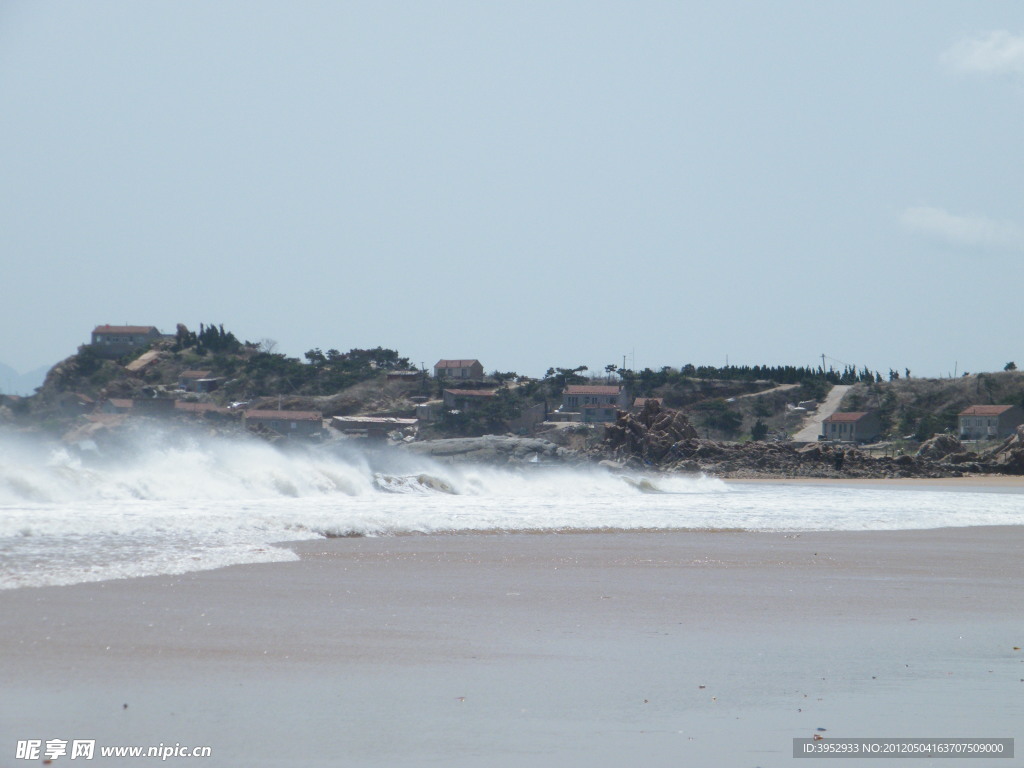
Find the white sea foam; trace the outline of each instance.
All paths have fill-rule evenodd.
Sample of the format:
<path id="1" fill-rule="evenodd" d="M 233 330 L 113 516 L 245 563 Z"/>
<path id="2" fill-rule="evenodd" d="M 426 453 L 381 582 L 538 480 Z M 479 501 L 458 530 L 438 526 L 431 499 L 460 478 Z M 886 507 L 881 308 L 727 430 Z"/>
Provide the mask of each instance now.
<path id="1" fill-rule="evenodd" d="M 82 457 L 63 448 L 7 438 L 0 439 L 0 588 L 65 584 L 124 577 L 179 573 L 233 564 L 294 559 L 293 553 L 273 543 L 325 535 L 377 535 L 466 531 L 695 529 L 798 530 L 868 530 L 1024 523 L 1024 494 L 950 490 L 879 489 L 816 485 L 727 484 L 707 477 L 652 477 L 616 475 L 599 469 L 460 467 L 436 464 L 420 457 L 353 454 L 342 456 L 322 451 L 283 451 L 259 442 L 201 438 L 171 438 L 155 433 L 144 438 L 126 454 Z"/>

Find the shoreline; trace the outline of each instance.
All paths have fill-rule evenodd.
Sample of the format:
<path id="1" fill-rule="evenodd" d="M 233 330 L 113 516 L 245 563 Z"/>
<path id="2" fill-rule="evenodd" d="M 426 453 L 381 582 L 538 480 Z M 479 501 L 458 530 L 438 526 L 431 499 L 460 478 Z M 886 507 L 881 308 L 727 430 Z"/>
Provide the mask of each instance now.
<path id="1" fill-rule="evenodd" d="M 1024 641 L 1019 619 L 1024 613 L 1024 526 L 893 531 L 781 533 L 688 531 L 415 536 L 318 539 L 287 543 L 299 561 L 234 566 L 187 574 L 0 592 L 0 764 L 13 764 L 13 743 L 20 739 L 87 738 L 104 745 L 174 743 L 212 746 L 204 765 L 414 766 L 440 761 L 453 766 L 618 766 L 639 760 L 657 768 L 682 765 L 788 766 L 794 738 L 827 737 L 1024 736 Z"/>
<path id="2" fill-rule="evenodd" d="M 1012 488 L 1024 491 L 1024 476 L 1012 475 L 967 475 L 959 477 L 915 478 L 853 478 L 831 477 L 780 477 L 746 478 L 714 477 L 727 483 L 749 484 L 753 483 L 784 484 L 877 486 L 882 487 L 916 486 L 927 487 L 949 487 L 964 486 L 974 488 L 989 486 L 995 488 Z"/>

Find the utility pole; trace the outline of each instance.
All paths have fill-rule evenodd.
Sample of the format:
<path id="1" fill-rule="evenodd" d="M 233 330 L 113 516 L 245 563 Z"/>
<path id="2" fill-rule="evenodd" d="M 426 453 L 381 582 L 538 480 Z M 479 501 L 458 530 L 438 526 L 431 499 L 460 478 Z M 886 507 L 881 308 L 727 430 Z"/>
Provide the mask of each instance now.
<path id="1" fill-rule="evenodd" d="M 824 353 L 821 355 L 822 361 L 822 373 L 826 372 L 825 371 L 825 362 L 826 356 Z"/>

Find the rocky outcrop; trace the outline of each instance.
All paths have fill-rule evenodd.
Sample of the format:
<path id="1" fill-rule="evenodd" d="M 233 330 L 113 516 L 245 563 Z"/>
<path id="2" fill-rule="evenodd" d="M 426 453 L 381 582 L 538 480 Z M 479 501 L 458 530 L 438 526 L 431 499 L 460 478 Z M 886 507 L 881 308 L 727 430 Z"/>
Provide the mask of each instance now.
<path id="1" fill-rule="evenodd" d="M 682 412 L 664 408 L 655 399 L 648 399 L 639 414 L 620 412 L 615 424 L 606 428 L 605 448 L 618 460 L 636 459 L 648 464 L 659 464 L 672 455 L 673 447 L 681 441 L 697 438 L 697 432 Z"/>
<path id="2" fill-rule="evenodd" d="M 1015 433 L 1002 442 L 999 446 L 981 455 L 980 460 L 988 470 L 1005 474 L 1024 475 L 1024 425 L 1017 427 Z"/>
<path id="3" fill-rule="evenodd" d="M 951 434 L 938 434 L 929 439 L 922 444 L 916 454 L 917 457 L 934 461 L 938 461 L 955 454 L 962 454 L 964 451 L 964 447 L 958 438 L 952 435 Z"/>
<path id="4" fill-rule="evenodd" d="M 927 456 L 900 456 L 896 458 L 873 458 L 856 449 L 817 443 L 812 443 L 799 448 L 793 444 L 780 442 L 758 442 L 732 443 L 699 439 L 696 431 L 683 414 L 660 406 L 649 400 L 640 414 L 621 414 L 615 424 L 607 428 L 605 443 L 594 452 L 594 458 L 603 458 L 622 468 L 643 468 L 674 472 L 700 472 L 727 478 L 820 477 L 835 478 L 945 477 L 964 474 L 962 468 L 938 463 Z M 954 438 L 954 444 L 943 443 L 934 453 L 963 448 Z"/>

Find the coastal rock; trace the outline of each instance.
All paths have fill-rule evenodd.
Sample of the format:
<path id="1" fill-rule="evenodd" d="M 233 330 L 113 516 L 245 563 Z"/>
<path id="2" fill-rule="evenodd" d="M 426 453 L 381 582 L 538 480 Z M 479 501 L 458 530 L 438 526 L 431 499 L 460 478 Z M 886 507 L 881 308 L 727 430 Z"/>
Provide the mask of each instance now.
<path id="1" fill-rule="evenodd" d="M 964 452 L 964 448 L 959 439 L 952 435 L 948 434 L 937 434 L 923 443 L 920 447 L 916 454 L 917 457 L 935 461 L 943 459 L 953 454 L 959 454 Z"/>
<path id="2" fill-rule="evenodd" d="M 678 411 L 664 408 L 653 398 L 647 400 L 639 414 L 620 412 L 615 424 L 608 426 L 606 430 L 605 447 L 620 459 L 636 458 L 647 464 L 658 464 L 668 457 L 676 458 L 680 455 L 676 445 L 682 441 L 697 439 L 697 432 L 685 415 Z"/>

